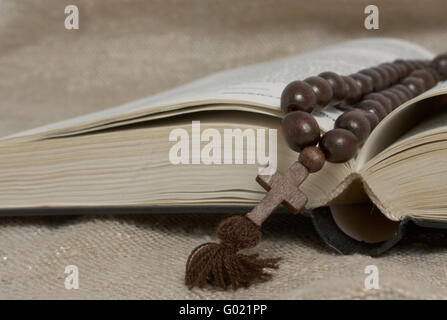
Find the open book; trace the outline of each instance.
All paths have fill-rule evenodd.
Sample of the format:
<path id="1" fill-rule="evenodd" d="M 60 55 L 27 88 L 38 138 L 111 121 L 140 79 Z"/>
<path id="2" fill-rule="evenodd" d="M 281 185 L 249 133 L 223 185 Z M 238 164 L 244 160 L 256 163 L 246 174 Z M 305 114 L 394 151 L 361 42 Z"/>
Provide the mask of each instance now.
<path id="1" fill-rule="evenodd" d="M 287 147 L 279 129 L 281 116 L 279 108 L 281 91 L 291 81 L 330 71 L 347 75 L 368 67 L 398 59 L 432 59 L 434 54 L 419 46 L 401 40 L 381 38 L 357 40 L 283 59 L 218 73 L 157 95 L 111 109 L 9 136 L 0 140 L 0 209 L 5 214 L 40 214 L 78 212 L 91 212 L 97 209 L 104 213 L 121 211 L 132 212 L 227 212 L 242 213 L 261 199 L 265 192 L 255 181 L 259 168 L 273 166 L 284 171 L 299 156 Z M 447 220 L 447 84 L 441 82 L 437 87 L 397 108 L 376 127 L 354 160 L 341 164 L 326 163 L 322 170 L 310 176 L 301 187 L 309 200 L 306 208 L 329 206 L 337 226 L 352 238 L 368 242 L 384 241 L 396 232 L 400 221 L 406 217 L 437 221 Z M 323 131 L 330 130 L 341 111 L 329 105 L 315 115 Z"/>

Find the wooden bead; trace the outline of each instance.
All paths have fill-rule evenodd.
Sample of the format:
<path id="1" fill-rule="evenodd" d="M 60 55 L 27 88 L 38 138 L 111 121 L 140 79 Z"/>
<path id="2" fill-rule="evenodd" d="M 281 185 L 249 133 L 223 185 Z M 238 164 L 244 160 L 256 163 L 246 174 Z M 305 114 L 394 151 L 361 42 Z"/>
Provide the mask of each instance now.
<path id="1" fill-rule="evenodd" d="M 410 73 L 410 69 L 407 65 L 403 60 L 395 60 L 393 63 L 394 65 L 400 69 L 400 79 L 405 78 Z"/>
<path id="2" fill-rule="evenodd" d="M 425 62 L 422 60 L 413 60 L 411 61 L 415 66 L 416 64 L 416 68 L 419 69 L 424 69 L 426 66 Z"/>
<path id="3" fill-rule="evenodd" d="M 406 86 L 402 84 L 398 84 L 392 87 L 392 88 L 397 90 L 401 92 L 406 95 L 407 99 L 407 101 L 411 99 L 415 96 L 413 92 Z"/>
<path id="4" fill-rule="evenodd" d="M 399 99 L 399 105 L 403 104 L 404 103 L 409 100 L 407 94 L 402 91 L 399 90 L 394 87 L 391 88 L 386 91 L 394 93 Z"/>
<path id="5" fill-rule="evenodd" d="M 320 170 L 321 170 L 324 165 L 326 159 L 324 154 L 322 150 L 318 147 L 314 146 L 308 146 L 310 147 L 305 147 L 301 152 L 299 156 L 299 162 L 307 168 L 310 173 L 316 172 Z"/>
<path id="6" fill-rule="evenodd" d="M 395 62 L 391 64 L 397 71 L 399 75 L 399 79 L 401 79 L 405 78 L 408 74 L 407 69 L 404 65 L 400 63 L 395 63 Z"/>
<path id="7" fill-rule="evenodd" d="M 373 91 L 374 89 L 373 82 L 371 77 L 361 73 L 357 73 L 350 75 L 350 77 L 357 81 L 357 82 L 361 88 L 362 92 L 363 95 L 367 94 Z"/>
<path id="8" fill-rule="evenodd" d="M 443 81 L 447 79 L 447 53 L 445 53 L 440 55 L 439 55 L 432 61 L 431 66 L 432 67 L 437 71 Z"/>
<path id="9" fill-rule="evenodd" d="M 284 117 L 281 124 L 282 126 L 282 131 L 287 142 L 291 149 L 298 152 L 304 147 L 317 144 L 320 138 L 320 129 L 318 124 L 314 117 L 308 113 L 300 111 L 296 111 L 286 114 Z"/>
<path id="10" fill-rule="evenodd" d="M 420 69 L 412 72 L 410 76 L 422 79 L 424 82 L 425 89 L 427 90 L 434 87 L 437 83 L 437 82 L 432 74 L 428 70 L 424 69 Z"/>
<path id="11" fill-rule="evenodd" d="M 429 59 L 424 59 L 426 60 L 420 60 L 424 62 L 425 66 L 424 68 L 429 68 L 431 66 L 431 62 L 433 62 Z"/>
<path id="12" fill-rule="evenodd" d="M 335 123 L 334 128 L 340 128 L 345 129 L 353 133 L 357 137 L 359 145 L 363 143 L 367 138 L 371 131 L 371 127 L 368 119 L 366 118 L 365 113 L 357 109 L 352 111 L 347 112 L 338 117 Z"/>
<path id="13" fill-rule="evenodd" d="M 360 71 L 359 72 L 359 73 L 364 74 L 372 79 L 373 83 L 373 86 L 375 91 L 382 90 L 382 89 L 384 86 L 381 75 L 376 71 L 372 69 L 364 69 Z"/>
<path id="14" fill-rule="evenodd" d="M 381 64 L 379 67 L 384 69 L 386 70 L 388 74 L 390 79 L 390 83 L 392 84 L 396 83 L 399 79 L 399 75 L 397 71 L 392 67 L 393 66 L 387 63 L 383 63 L 385 64 Z"/>
<path id="15" fill-rule="evenodd" d="M 409 75 L 412 71 L 416 70 L 416 66 L 407 60 L 398 59 L 394 62 L 397 63 L 404 65 L 406 69 L 406 73 L 405 77 Z"/>
<path id="16" fill-rule="evenodd" d="M 427 67 L 426 70 L 431 73 L 437 84 L 440 80 L 440 76 L 438 72 L 433 68 L 431 67 Z"/>
<path id="17" fill-rule="evenodd" d="M 378 117 L 375 113 L 372 113 L 361 109 L 357 109 L 362 112 L 363 112 L 366 118 L 369 122 L 370 126 L 370 131 L 372 132 L 374 128 L 378 125 L 380 121 Z"/>
<path id="18" fill-rule="evenodd" d="M 398 81 L 406 76 L 405 71 L 406 70 L 404 66 L 399 64 L 393 63 L 387 63 L 385 64 L 392 68 L 396 72 L 397 76 L 397 81 L 395 82 L 399 82 Z"/>
<path id="19" fill-rule="evenodd" d="M 344 99 L 347 93 L 347 87 L 345 83 L 345 82 L 341 76 L 333 72 L 324 72 L 318 75 L 321 77 L 327 80 L 331 86 L 333 91 L 333 96 L 336 100 L 340 100 Z"/>
<path id="20" fill-rule="evenodd" d="M 416 96 L 423 93 L 425 90 L 425 85 L 423 80 L 422 79 L 410 76 L 408 77 L 406 77 L 402 82 L 403 85 L 407 86 L 408 89 Z"/>
<path id="21" fill-rule="evenodd" d="M 388 88 L 390 86 L 391 82 L 390 75 L 389 75 L 387 70 L 383 68 L 379 67 L 373 67 L 373 70 L 377 71 L 380 75 L 382 79 L 383 83 L 383 87 L 382 89 Z"/>
<path id="22" fill-rule="evenodd" d="M 348 103 L 353 103 L 359 101 L 362 96 L 362 90 L 360 86 L 355 79 L 352 78 L 348 76 L 342 76 L 342 77 L 346 84 L 347 88 L 347 94 L 344 100 Z"/>
<path id="23" fill-rule="evenodd" d="M 386 117 L 387 113 L 383 106 L 378 102 L 375 100 L 363 100 L 358 106 L 358 108 L 375 114 L 378 117 L 379 121 Z"/>
<path id="24" fill-rule="evenodd" d="M 294 111 L 312 112 L 316 105 L 316 96 L 311 86 L 305 82 L 301 81 L 293 81 L 286 86 L 282 93 L 281 98 L 281 109 L 284 114 Z"/>
<path id="25" fill-rule="evenodd" d="M 424 59 L 420 60 L 416 60 L 420 62 L 418 63 L 420 63 L 424 66 L 421 68 L 428 68 L 430 66 L 431 62 L 432 61 L 427 59 Z"/>
<path id="26" fill-rule="evenodd" d="M 364 97 L 365 100 L 374 100 L 380 103 L 384 108 L 387 113 L 389 113 L 393 110 L 391 101 L 390 100 L 390 99 L 380 93 L 378 93 L 374 92 L 369 94 Z"/>
<path id="27" fill-rule="evenodd" d="M 391 106 L 393 110 L 402 104 L 403 102 L 399 96 L 394 92 L 390 90 L 385 90 L 380 93 L 391 101 Z"/>
<path id="28" fill-rule="evenodd" d="M 407 63 L 412 67 L 412 71 L 411 69 L 410 73 L 420 68 L 418 66 L 413 60 L 407 60 Z"/>
<path id="29" fill-rule="evenodd" d="M 355 135 L 349 131 L 344 129 L 336 128 L 338 129 L 333 129 L 324 134 L 322 138 L 320 143 L 320 147 L 324 153 L 327 161 L 335 163 L 342 163 L 347 161 L 354 157 L 357 151 L 358 141 Z"/>
<path id="30" fill-rule="evenodd" d="M 333 91 L 331 86 L 327 80 L 321 77 L 317 77 L 313 76 L 306 79 L 304 81 L 309 84 L 312 88 L 316 96 L 317 102 L 317 104 L 321 106 L 325 106 L 329 104 L 331 101 L 333 97 Z"/>

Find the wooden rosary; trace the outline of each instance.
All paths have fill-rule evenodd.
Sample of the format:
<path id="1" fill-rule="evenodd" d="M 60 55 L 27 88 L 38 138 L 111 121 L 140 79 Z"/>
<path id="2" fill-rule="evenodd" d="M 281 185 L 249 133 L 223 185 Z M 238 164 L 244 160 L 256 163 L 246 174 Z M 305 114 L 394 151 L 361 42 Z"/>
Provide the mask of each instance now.
<path id="1" fill-rule="evenodd" d="M 348 76 L 342 76 L 332 72 L 325 72 L 301 81 L 294 81 L 287 85 L 281 94 L 281 110 L 285 115 L 282 121 L 282 129 L 289 147 L 300 154 L 298 160 L 292 164 L 285 174 L 277 172 L 272 175 L 258 175 L 256 180 L 268 193 L 255 208 L 244 216 L 233 216 L 221 221 L 216 233 L 221 243 L 205 243 L 193 250 L 188 259 L 186 267 L 185 283 L 189 288 L 202 287 L 207 283 L 226 289 L 230 287 L 235 289 L 271 279 L 271 275 L 265 272 L 264 268 L 277 268 L 280 258 L 261 259 L 257 254 L 249 255 L 238 253 L 239 250 L 255 247 L 261 240 L 261 225 L 281 203 L 293 213 L 298 213 L 305 205 L 307 201 L 306 195 L 300 191 L 299 187 L 309 174 L 320 170 L 325 162 L 342 163 L 352 159 L 377 124 L 398 106 L 432 88 L 441 80 L 447 80 L 447 52 L 431 60 L 397 60 L 392 63 L 385 63 Z M 335 128 L 321 136 L 321 131 L 311 112 L 331 104 L 345 112 L 336 119 Z"/>

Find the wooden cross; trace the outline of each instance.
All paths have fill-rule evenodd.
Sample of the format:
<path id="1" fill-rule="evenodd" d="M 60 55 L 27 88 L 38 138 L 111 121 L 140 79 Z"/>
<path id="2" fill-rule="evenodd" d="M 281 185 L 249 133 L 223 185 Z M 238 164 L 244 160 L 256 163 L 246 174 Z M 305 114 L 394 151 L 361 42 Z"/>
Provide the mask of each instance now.
<path id="1" fill-rule="evenodd" d="M 285 174 L 283 174 L 277 171 L 272 175 L 263 175 L 262 173 L 257 176 L 256 181 L 268 192 L 258 205 L 250 212 L 246 216 L 256 224 L 260 226 L 277 207 L 282 204 L 289 210 L 294 213 L 298 213 L 303 208 L 307 202 L 307 198 L 305 194 L 300 191 L 299 187 L 308 175 L 308 170 L 300 162 L 296 161 L 289 168 Z"/>

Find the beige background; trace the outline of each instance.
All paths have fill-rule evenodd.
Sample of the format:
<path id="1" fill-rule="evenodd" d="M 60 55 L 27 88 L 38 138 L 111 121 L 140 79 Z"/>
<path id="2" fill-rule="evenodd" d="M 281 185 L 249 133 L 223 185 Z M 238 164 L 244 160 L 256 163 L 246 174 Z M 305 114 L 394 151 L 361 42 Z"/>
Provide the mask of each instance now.
<path id="1" fill-rule="evenodd" d="M 258 1 L 166 0 L 135 1 L 113 0 L 60 1 L 0 0 L 0 134 L 4 135 L 109 107 L 170 88 L 216 71 L 285 56 L 348 39 L 367 36 L 392 36 L 414 41 L 436 52 L 447 51 L 446 12 L 446 0 L 412 1 L 374 1 L 380 8 L 380 31 L 366 31 L 363 27 L 363 9 L 370 1 L 308 1 L 262 0 Z M 184 262 L 190 250 L 203 241 L 210 240 L 220 216 L 192 215 L 167 215 L 100 217 L 87 216 L 55 217 L 0 218 L 0 298 L 140 298 L 153 299 L 208 298 L 440 298 L 447 297 L 447 238 L 445 232 L 415 231 L 393 250 L 379 258 L 360 256 L 339 256 L 322 244 L 307 219 L 286 215 L 268 221 L 263 242 L 258 249 L 266 255 L 285 257 L 272 282 L 257 285 L 247 290 L 224 292 L 208 288 L 189 291 L 183 286 Z M 379 267 L 381 291 L 363 291 L 364 267 L 373 263 Z M 64 30 L 64 9 L 66 4 L 78 4 L 80 11 L 80 31 Z M 80 269 L 80 289 L 68 291 L 64 287 L 64 267 L 73 264 Z"/>

